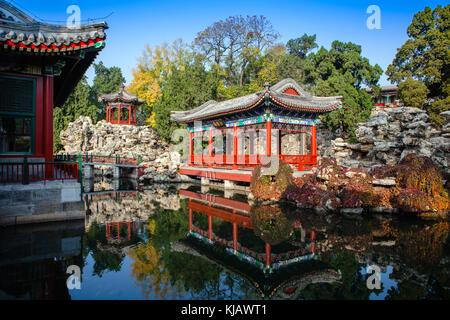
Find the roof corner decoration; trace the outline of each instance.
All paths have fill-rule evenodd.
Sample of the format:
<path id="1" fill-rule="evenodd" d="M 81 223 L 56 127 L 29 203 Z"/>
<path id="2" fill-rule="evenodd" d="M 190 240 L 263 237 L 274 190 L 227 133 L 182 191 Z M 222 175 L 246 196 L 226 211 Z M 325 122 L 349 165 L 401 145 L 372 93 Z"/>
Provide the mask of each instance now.
<path id="1" fill-rule="evenodd" d="M 264 105 L 268 109 L 270 105 L 278 108 L 306 113 L 319 114 L 333 111 L 342 107 L 342 96 L 324 97 L 319 97 L 313 96 L 304 89 L 293 79 L 287 78 L 272 86 L 266 84 L 265 89 L 248 95 L 220 102 L 214 101 L 209 101 L 198 107 L 187 111 L 171 111 L 171 120 L 186 123 L 202 120 L 216 118 L 221 116 L 248 110 Z"/>

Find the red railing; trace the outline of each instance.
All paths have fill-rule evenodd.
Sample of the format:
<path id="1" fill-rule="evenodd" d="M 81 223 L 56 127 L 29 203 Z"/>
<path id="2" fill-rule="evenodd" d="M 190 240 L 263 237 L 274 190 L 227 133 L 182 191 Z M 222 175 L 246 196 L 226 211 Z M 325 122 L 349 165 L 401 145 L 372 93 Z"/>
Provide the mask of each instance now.
<path id="1" fill-rule="evenodd" d="M 31 182 L 49 180 L 79 180 L 79 170 L 78 163 L 70 162 L 36 162 L 30 163 L 25 161 L 21 163 L 17 162 L 13 163 L 0 163 L 0 183 L 20 183 L 27 184 Z"/>
<path id="2" fill-rule="evenodd" d="M 212 156 L 206 155 L 193 155 L 192 164 L 196 165 L 220 167 L 224 167 L 232 165 L 236 165 L 239 167 L 254 167 L 260 164 L 265 163 L 266 155 L 260 155 L 256 154 L 248 155 L 250 154 L 242 155 L 237 154 L 236 158 L 236 162 L 234 155 L 216 155 Z M 285 163 L 291 164 L 297 166 L 298 170 L 310 170 L 317 165 L 317 155 L 277 155 L 280 160 Z"/>

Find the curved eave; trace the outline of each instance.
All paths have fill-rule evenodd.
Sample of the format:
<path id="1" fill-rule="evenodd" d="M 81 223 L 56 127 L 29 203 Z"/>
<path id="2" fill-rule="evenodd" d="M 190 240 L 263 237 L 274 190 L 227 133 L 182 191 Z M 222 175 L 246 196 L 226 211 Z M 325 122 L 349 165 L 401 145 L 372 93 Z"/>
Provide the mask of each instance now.
<path id="1" fill-rule="evenodd" d="M 0 48 L 9 50 L 13 52 L 30 53 L 44 55 L 48 53 L 52 54 L 56 53 L 60 53 L 71 52 L 80 50 L 89 49 L 101 50 L 105 45 L 105 38 L 99 38 L 95 40 L 81 41 L 73 42 L 68 45 L 64 44 L 58 46 L 54 44 L 48 45 L 43 44 L 37 45 L 31 43 L 27 44 L 24 42 L 18 42 L 16 43 L 10 40 L 0 41 Z"/>
<path id="2" fill-rule="evenodd" d="M 122 97 L 118 96 L 119 97 L 110 98 L 110 99 L 103 97 L 98 98 L 99 102 L 120 103 L 126 103 L 141 104 L 145 103 L 145 101 L 137 98 L 130 99 L 126 99 Z"/>
<path id="3" fill-rule="evenodd" d="M 230 110 L 226 110 L 222 112 L 218 112 L 213 114 L 197 117 L 195 117 L 184 119 L 176 119 L 174 116 L 178 115 L 176 113 L 171 115 L 171 119 L 175 121 L 183 123 L 187 123 L 195 121 L 199 121 L 203 120 L 217 117 L 226 114 L 232 114 L 251 109 L 257 105 L 264 99 L 264 95 L 260 96 L 256 101 L 249 105 Z"/>
<path id="4" fill-rule="evenodd" d="M 266 95 L 268 93 L 271 103 L 279 107 L 299 111 L 319 114 L 320 113 L 325 113 L 334 111 L 342 107 L 342 103 L 338 100 L 342 97 L 332 97 L 324 98 L 311 96 L 307 98 L 303 97 L 286 97 L 287 99 L 276 97 L 268 91 L 263 94 L 254 102 L 249 105 L 230 110 L 224 110 L 224 111 L 211 114 L 207 114 L 203 116 L 195 116 L 196 112 L 203 111 L 204 107 L 202 106 L 190 111 L 174 112 L 170 115 L 172 120 L 182 123 L 186 123 L 214 118 L 227 114 L 232 114 L 248 110 L 253 108 L 260 104 Z M 291 103 L 288 101 L 294 99 L 298 101 Z M 188 115 L 194 113 L 193 117 Z"/>
<path id="5" fill-rule="evenodd" d="M 298 101 L 291 103 L 285 99 L 281 99 L 276 97 L 269 93 L 269 95 L 272 101 L 279 106 L 285 108 L 298 111 L 314 113 L 324 113 L 331 112 L 338 109 L 342 107 L 342 103 L 337 100 L 331 100 L 325 105 L 314 105 L 314 101 L 306 101 L 302 103 L 301 101 L 297 102 Z M 315 98 L 321 98 L 319 97 L 312 97 Z"/>

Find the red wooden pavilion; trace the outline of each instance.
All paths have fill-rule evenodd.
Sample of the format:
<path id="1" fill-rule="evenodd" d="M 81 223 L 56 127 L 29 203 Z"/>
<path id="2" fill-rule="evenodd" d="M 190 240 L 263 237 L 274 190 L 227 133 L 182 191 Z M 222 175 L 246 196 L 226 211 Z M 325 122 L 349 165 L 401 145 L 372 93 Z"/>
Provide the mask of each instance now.
<path id="1" fill-rule="evenodd" d="M 120 90 L 116 93 L 109 94 L 105 94 L 99 97 L 99 102 L 103 102 L 107 103 L 106 110 L 106 121 L 113 124 L 117 124 L 136 125 L 136 106 L 145 103 L 145 101 L 140 99 L 136 96 L 132 95 L 125 91 L 124 86 L 122 86 Z"/>
<path id="2" fill-rule="evenodd" d="M 309 170 L 317 165 L 316 125 L 320 114 L 333 111 L 342 107 L 341 96 L 327 97 L 317 97 L 311 95 L 291 79 L 285 79 L 269 88 L 267 84 L 265 89 L 252 94 L 220 102 L 209 101 L 190 111 L 174 111 L 171 115 L 172 120 L 188 125 L 189 137 L 187 166 L 181 168 L 179 173 L 183 174 L 223 180 L 250 181 L 251 171 L 257 164 L 270 163 L 270 159 L 276 158 L 295 167 L 298 171 Z M 292 134 L 299 136 L 300 145 L 298 150 L 287 149 L 283 144 L 283 137 Z M 203 142 L 208 143 L 207 148 L 203 148 Z"/>

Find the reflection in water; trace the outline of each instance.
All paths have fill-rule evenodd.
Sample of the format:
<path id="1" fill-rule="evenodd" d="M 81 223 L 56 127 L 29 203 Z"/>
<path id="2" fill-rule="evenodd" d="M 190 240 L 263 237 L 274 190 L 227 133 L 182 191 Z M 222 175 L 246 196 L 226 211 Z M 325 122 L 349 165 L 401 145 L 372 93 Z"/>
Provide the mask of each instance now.
<path id="1" fill-rule="evenodd" d="M 404 218 L 400 220 L 369 218 L 354 221 L 335 214 L 318 214 L 283 206 L 250 206 L 245 194 L 232 194 L 210 189 L 204 194 L 195 186 L 176 191 L 162 184 L 142 191 L 127 183 L 108 189 L 108 182 L 99 182 L 83 194 L 86 215 L 85 220 L 64 223 L 42 224 L 0 229 L 0 299 L 259 299 L 263 298 L 278 299 L 448 299 L 450 295 L 449 222 L 435 222 Z M 66 270 L 69 265 L 78 265 L 82 272 L 81 290 L 68 290 L 66 286 Z M 369 265 L 378 265 L 381 270 L 381 289 L 371 290 L 366 286 L 369 275 L 366 270 Z"/>
<path id="2" fill-rule="evenodd" d="M 81 241 L 84 231 L 83 221 L 73 221 L 75 222 L 36 224 L 26 226 L 2 228 L 0 235 L 0 299 L 71 299 L 66 284 L 67 275 L 66 270 L 69 265 L 82 265 L 81 246 Z"/>

